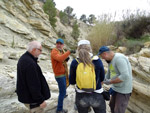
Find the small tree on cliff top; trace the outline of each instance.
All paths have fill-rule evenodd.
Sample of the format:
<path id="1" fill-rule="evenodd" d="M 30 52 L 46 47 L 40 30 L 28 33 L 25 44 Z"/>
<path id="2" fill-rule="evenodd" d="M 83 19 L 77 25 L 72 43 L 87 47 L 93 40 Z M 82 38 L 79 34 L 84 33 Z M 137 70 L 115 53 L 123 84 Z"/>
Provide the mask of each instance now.
<path id="1" fill-rule="evenodd" d="M 46 0 L 45 4 L 43 6 L 44 12 L 49 15 L 49 19 L 50 23 L 54 29 L 55 26 L 56 28 L 56 25 L 55 25 L 57 21 L 55 17 L 56 17 L 56 13 L 55 2 L 52 0 Z"/>

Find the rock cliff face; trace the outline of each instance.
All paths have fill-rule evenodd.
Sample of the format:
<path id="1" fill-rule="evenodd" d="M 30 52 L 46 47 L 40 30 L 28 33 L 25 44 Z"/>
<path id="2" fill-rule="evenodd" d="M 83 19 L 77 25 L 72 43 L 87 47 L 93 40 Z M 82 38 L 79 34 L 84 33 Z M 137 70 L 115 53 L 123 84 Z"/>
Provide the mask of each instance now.
<path id="1" fill-rule="evenodd" d="M 47 52 L 48 54 L 47 50 L 53 47 L 57 36 L 56 34 L 49 23 L 48 17 L 39 6 L 38 2 L 33 0 L 1 0 L 0 3 L 0 50 L 3 57 L 7 57 L 9 58 L 16 59 L 25 51 L 26 45 L 26 44 L 32 40 L 36 40 L 41 41 L 46 53 Z"/>
<path id="2" fill-rule="evenodd" d="M 50 113 L 55 113 L 55 110 L 57 101 L 58 93 L 58 89 L 57 84 L 52 73 L 50 58 L 50 50 L 55 46 L 56 38 L 58 37 L 54 30 L 51 26 L 47 15 L 46 15 L 41 7 L 42 3 L 41 3 L 37 0 L 0 0 L 0 102 L 1 104 L 0 109 L 0 113 L 27 113 L 28 111 L 22 103 L 18 102 L 17 97 L 15 92 L 16 86 L 16 68 L 17 62 L 21 55 L 26 51 L 26 47 L 27 43 L 33 40 L 37 40 L 41 42 L 43 47 L 42 55 L 40 55 L 39 62 L 39 64 L 42 68 L 42 70 L 47 80 L 51 90 L 51 95 L 52 95 L 51 99 L 47 100 L 48 106 L 45 110 Z M 66 27 L 60 23 L 59 18 L 57 18 L 58 20 L 56 30 L 58 32 L 61 30 L 66 36 L 66 41 L 67 41 L 73 45 L 74 45 L 75 41 L 74 40 L 71 36 L 72 28 L 67 26 Z M 64 101 L 70 106 L 66 106 L 66 108 L 69 107 L 73 110 L 73 106 L 74 106 L 73 102 L 74 98 L 74 88 L 70 87 L 68 93 L 71 95 L 69 95 L 67 100 Z M 87 34 L 88 26 L 81 22 L 81 28 L 80 26 L 81 31 L 81 35 L 80 38 L 84 38 Z M 82 27 L 85 26 L 85 29 Z M 70 48 L 67 46 L 66 44 L 67 48 Z"/>
<path id="3" fill-rule="evenodd" d="M 52 97 L 47 100 L 48 105 L 46 109 L 47 113 L 55 113 L 56 105 L 57 104 L 58 88 L 54 76 L 52 72 L 50 58 L 50 49 L 54 47 L 57 35 L 51 26 L 49 22 L 48 17 L 43 11 L 37 0 L 0 0 L 0 102 L 1 104 L 0 109 L 0 113 L 27 113 L 28 111 L 22 103 L 18 102 L 17 97 L 15 92 L 16 86 L 15 87 L 16 81 L 16 68 L 17 62 L 20 56 L 26 51 L 26 44 L 32 40 L 37 40 L 41 42 L 43 46 L 43 50 L 42 54 L 39 59 L 39 63 L 45 76 L 51 90 Z M 133 71 L 133 86 L 134 86 L 132 95 L 129 104 L 127 112 L 132 113 L 148 113 L 150 110 L 150 51 L 150 42 L 147 42 L 142 50 L 138 54 L 129 56 L 129 59 L 132 65 Z M 57 24 L 56 31 L 64 33 L 67 41 L 73 45 L 75 42 L 70 34 L 72 30 L 72 28 L 68 26 L 65 26 L 60 23 L 59 18 L 57 18 L 58 20 Z M 73 108 L 74 106 L 74 87 L 70 86 L 67 90 L 69 96 L 65 100 L 64 104 L 65 108 L 69 109 L 69 113 L 76 113 Z M 90 30 L 88 26 L 81 22 L 77 22 L 80 24 L 80 28 L 79 28 L 81 32 L 80 39 L 85 38 Z M 121 47 L 118 51 L 123 51 Z"/>
<path id="4" fill-rule="evenodd" d="M 145 48 L 142 49 L 138 54 L 130 56 L 129 59 L 131 63 L 133 72 L 133 92 L 129 104 L 129 111 L 133 112 L 134 113 L 149 113 L 150 111 L 150 100 L 149 102 L 150 98 L 150 45 L 148 46 L 147 47 L 147 43 L 145 43 Z"/>

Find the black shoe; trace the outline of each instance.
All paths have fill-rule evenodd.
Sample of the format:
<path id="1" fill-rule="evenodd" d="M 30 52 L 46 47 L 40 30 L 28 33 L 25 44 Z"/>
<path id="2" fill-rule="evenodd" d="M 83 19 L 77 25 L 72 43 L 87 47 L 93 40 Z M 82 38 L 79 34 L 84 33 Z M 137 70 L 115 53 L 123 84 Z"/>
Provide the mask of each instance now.
<path id="1" fill-rule="evenodd" d="M 68 113 L 68 110 L 66 109 L 61 110 L 63 111 L 56 111 L 56 113 Z"/>

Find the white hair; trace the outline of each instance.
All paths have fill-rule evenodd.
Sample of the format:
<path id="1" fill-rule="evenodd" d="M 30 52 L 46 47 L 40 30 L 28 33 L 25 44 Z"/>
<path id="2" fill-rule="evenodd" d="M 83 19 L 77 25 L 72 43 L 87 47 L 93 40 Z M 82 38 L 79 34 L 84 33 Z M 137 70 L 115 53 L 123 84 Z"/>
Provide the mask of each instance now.
<path id="1" fill-rule="evenodd" d="M 30 52 L 35 48 L 40 48 L 41 47 L 41 43 L 37 41 L 31 41 L 33 42 L 29 42 L 27 46 L 27 51 Z"/>

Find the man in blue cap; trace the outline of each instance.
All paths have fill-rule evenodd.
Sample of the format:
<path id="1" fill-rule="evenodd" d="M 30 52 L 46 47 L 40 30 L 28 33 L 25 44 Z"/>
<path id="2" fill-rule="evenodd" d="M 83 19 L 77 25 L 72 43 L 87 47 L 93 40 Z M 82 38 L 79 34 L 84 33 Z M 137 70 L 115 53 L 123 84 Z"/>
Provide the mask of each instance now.
<path id="1" fill-rule="evenodd" d="M 111 84 L 111 89 L 110 91 L 112 95 L 109 105 L 111 110 L 111 113 L 125 113 L 125 111 L 127 107 L 130 96 L 132 92 L 132 72 L 131 65 L 127 57 L 120 53 L 115 53 L 112 51 L 106 46 L 102 46 L 99 50 L 98 55 L 99 55 L 103 58 L 101 59 L 105 59 L 108 64 L 108 70 L 105 76 L 106 77 L 104 82 L 103 83 L 107 85 Z"/>
<path id="2" fill-rule="evenodd" d="M 59 93 L 58 102 L 56 113 L 66 113 L 69 111 L 65 109 L 63 109 L 63 101 L 65 97 L 66 93 L 66 87 L 70 86 L 69 85 L 68 72 L 67 60 L 68 61 L 70 53 L 74 53 L 73 49 L 72 51 L 69 51 L 69 50 L 65 52 L 63 48 L 64 46 L 64 40 L 60 38 L 56 40 L 56 47 L 52 49 L 51 54 L 51 59 L 53 71 L 55 75 L 55 78 L 58 84 L 59 89 Z"/>
<path id="3" fill-rule="evenodd" d="M 64 40 L 60 38 L 56 40 L 56 44 L 59 43 L 64 44 Z"/>

